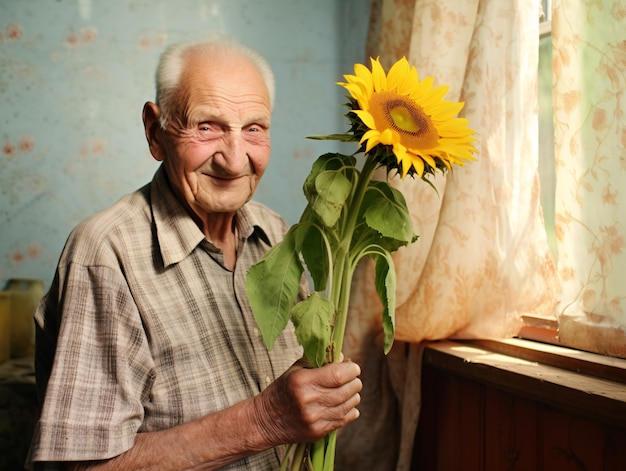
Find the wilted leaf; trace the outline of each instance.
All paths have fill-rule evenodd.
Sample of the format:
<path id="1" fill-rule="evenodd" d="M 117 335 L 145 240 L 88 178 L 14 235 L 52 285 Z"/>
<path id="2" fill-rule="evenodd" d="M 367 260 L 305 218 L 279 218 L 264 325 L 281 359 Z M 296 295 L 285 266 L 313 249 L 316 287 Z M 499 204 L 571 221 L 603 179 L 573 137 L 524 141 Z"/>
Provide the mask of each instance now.
<path id="1" fill-rule="evenodd" d="M 318 367 L 324 365 L 328 348 L 331 342 L 332 328 L 332 324 L 334 317 L 334 308 L 331 302 L 323 298 L 316 294 L 313 294 L 305 300 L 295 305 L 292 310 L 291 317 L 295 330 L 298 341 L 303 347 L 306 358 L 310 361 L 313 366 Z"/>
<path id="2" fill-rule="evenodd" d="M 315 185 L 315 180 L 320 172 L 330 170 L 335 171 L 347 167 L 354 167 L 356 160 L 353 156 L 347 156 L 337 153 L 326 153 L 316 159 L 316 160 L 313 164 L 310 172 L 303 184 L 303 192 L 309 204 L 316 195 L 317 197 L 317 191 Z"/>
<path id="3" fill-rule="evenodd" d="M 343 173 L 334 171 L 322 171 L 317 176 L 315 180 L 315 190 L 316 194 L 311 201 L 311 205 L 313 209 L 325 226 L 330 227 L 335 225 L 341 214 L 344 204 L 352 189 L 352 184 Z"/>

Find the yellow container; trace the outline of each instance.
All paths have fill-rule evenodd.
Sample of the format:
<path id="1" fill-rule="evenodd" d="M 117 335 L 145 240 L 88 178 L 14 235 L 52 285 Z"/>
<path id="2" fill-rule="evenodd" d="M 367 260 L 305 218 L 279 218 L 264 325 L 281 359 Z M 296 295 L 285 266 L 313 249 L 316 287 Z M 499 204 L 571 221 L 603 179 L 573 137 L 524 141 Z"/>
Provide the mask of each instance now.
<path id="1" fill-rule="evenodd" d="M 7 289 L 11 294 L 11 357 L 16 358 L 34 355 L 35 343 L 34 313 L 37 306 L 43 295 L 43 285 L 41 280 L 33 279 L 10 279 L 7 284 Z"/>
<path id="2" fill-rule="evenodd" d="M 11 308 L 11 296 L 9 292 L 5 291 L 0 291 L 0 364 L 10 358 L 11 348 L 10 314 Z"/>

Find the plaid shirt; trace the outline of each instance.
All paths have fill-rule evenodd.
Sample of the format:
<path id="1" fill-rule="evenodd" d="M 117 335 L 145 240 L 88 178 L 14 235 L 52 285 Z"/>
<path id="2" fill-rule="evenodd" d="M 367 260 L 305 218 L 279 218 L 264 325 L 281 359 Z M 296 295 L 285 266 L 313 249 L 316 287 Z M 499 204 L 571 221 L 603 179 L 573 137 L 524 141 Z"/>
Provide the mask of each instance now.
<path id="1" fill-rule="evenodd" d="M 162 166 L 151 183 L 77 226 L 67 241 L 52 286 L 35 314 L 38 327 L 36 363 L 38 390 L 43 401 L 42 414 L 35 431 L 28 461 L 97 460 L 116 456 L 132 447 L 136 433 L 163 430 L 225 408 L 259 393 L 302 354 L 291 329 L 285 330 L 270 353 L 265 348 L 244 291 L 246 271 L 273 244 L 280 240 L 288 227 L 278 215 L 260 204 L 251 201 L 237 213 L 238 243 L 237 265 L 234 272 L 225 267 L 222 252 L 208 241 L 172 193 Z M 283 450 L 269 450 L 224 468 L 261 470 L 278 469 Z"/>

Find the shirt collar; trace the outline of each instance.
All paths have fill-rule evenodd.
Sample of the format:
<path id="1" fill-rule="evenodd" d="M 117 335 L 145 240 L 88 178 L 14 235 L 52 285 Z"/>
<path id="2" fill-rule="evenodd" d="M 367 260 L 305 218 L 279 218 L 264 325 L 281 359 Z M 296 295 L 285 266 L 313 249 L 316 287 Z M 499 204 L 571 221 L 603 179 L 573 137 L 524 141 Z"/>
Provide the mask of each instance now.
<path id="1" fill-rule="evenodd" d="M 165 266 L 178 263 L 188 256 L 199 244 L 206 240 L 204 235 L 188 212 L 174 194 L 169 184 L 165 169 L 162 164 L 154 176 L 151 188 L 151 204 L 153 217 L 159 249 Z M 236 221 L 237 227 L 240 238 L 247 239 L 255 233 L 269 245 L 268 237 L 257 214 L 253 213 L 247 204 L 237 212 Z"/>

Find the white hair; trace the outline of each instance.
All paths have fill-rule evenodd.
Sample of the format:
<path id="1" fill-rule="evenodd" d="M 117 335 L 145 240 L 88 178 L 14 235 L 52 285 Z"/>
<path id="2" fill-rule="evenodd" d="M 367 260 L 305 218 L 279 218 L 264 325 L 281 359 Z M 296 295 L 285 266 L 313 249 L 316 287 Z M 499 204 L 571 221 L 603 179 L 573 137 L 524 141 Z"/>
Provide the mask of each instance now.
<path id="1" fill-rule="evenodd" d="M 161 54 L 156 73 L 156 103 L 161 110 L 160 121 L 161 128 L 165 129 L 172 115 L 176 100 L 178 89 L 188 53 L 195 52 L 208 55 L 219 55 L 223 57 L 228 57 L 234 53 L 246 58 L 257 68 L 263 79 L 268 91 L 270 102 L 270 109 L 273 109 L 275 94 L 275 80 L 271 68 L 265 59 L 255 51 L 231 39 L 215 38 L 216 39 L 176 43 L 171 45 Z"/>

